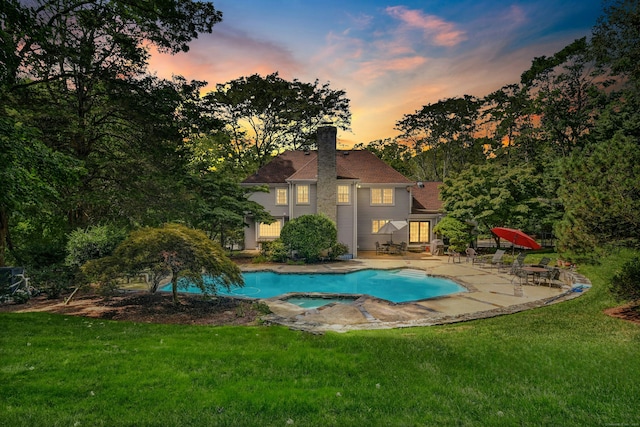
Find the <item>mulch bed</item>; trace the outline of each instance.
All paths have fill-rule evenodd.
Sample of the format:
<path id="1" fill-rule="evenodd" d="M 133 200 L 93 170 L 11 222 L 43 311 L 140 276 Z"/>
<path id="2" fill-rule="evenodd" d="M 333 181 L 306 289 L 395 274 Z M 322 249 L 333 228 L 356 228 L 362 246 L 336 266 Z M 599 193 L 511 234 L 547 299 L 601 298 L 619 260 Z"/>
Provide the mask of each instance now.
<path id="1" fill-rule="evenodd" d="M 638 324 L 640 324 L 640 304 L 629 304 L 623 306 L 615 307 L 607 309 L 603 312 L 609 316 L 618 318 Z"/>
<path id="2" fill-rule="evenodd" d="M 179 324 L 222 325 L 253 325 L 259 321 L 260 316 L 264 314 L 254 302 L 224 297 L 207 298 L 197 295 L 179 295 L 179 304 L 174 304 L 171 295 L 163 293 L 150 294 L 146 292 L 137 292 L 106 298 L 95 295 L 84 295 L 73 298 L 68 305 L 64 303 L 64 299 L 50 300 L 45 297 L 39 297 L 33 298 L 25 304 L 0 304 L 0 312 L 32 312 L 36 311 L 124 321 L 151 323 Z"/>
<path id="3" fill-rule="evenodd" d="M 33 298 L 24 304 L 0 304 L 0 312 L 45 312 L 133 322 L 176 324 L 224 325 L 255 325 L 265 313 L 254 302 L 224 297 L 206 298 L 199 295 L 180 294 L 178 306 L 174 304 L 171 295 L 166 293 L 151 294 L 147 292 L 139 291 L 106 298 L 93 294 L 77 295 L 67 306 L 62 299 L 50 300 L 43 296 Z M 640 304 L 629 304 L 604 310 L 604 314 L 635 323 L 640 325 Z"/>

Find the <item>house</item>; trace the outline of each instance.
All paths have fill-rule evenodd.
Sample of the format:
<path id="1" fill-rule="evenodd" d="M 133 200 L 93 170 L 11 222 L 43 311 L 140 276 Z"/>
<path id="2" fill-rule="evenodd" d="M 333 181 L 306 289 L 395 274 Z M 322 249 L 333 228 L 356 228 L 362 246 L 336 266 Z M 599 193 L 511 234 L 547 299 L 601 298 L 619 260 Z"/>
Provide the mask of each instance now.
<path id="1" fill-rule="evenodd" d="M 256 192 L 249 198 L 263 206 L 278 220 L 272 224 L 257 223 L 251 218 L 246 218 L 249 227 L 245 229 L 245 249 L 258 249 L 260 242 L 277 239 L 284 224 L 289 219 L 308 214 L 323 213 L 336 223 L 338 231 L 338 241 L 346 245 L 353 257 L 357 257 L 358 250 L 375 250 L 376 242 L 385 242 L 391 238 L 396 242 L 407 242 L 409 249 L 425 250 L 433 238 L 433 228 L 442 216 L 438 187 L 440 183 L 417 183 L 407 178 L 367 150 L 336 150 L 337 129 L 332 126 L 325 126 L 318 129 L 317 151 L 284 151 L 242 182 L 245 186 L 262 185 L 268 186 L 269 193 Z M 377 234 L 378 229 L 391 220 L 405 220 L 409 225 L 390 235 Z"/>

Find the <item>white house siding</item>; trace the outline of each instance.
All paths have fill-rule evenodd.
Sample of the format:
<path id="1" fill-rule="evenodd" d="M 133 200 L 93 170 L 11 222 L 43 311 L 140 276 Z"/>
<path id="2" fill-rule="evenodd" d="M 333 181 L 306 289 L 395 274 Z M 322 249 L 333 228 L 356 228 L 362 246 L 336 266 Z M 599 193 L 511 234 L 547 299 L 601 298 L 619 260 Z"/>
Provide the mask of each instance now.
<path id="1" fill-rule="evenodd" d="M 394 205 L 389 207 L 383 206 L 371 206 L 370 199 L 370 189 L 372 186 L 363 184 L 358 190 L 357 223 L 358 235 L 357 237 L 359 250 L 375 250 L 375 241 L 381 242 L 389 240 L 392 236 L 395 242 L 408 242 L 408 228 L 406 227 L 392 235 L 372 234 L 372 223 L 373 219 L 408 220 L 408 208 L 410 201 L 410 194 L 406 189 L 406 185 L 399 187 L 395 187 L 394 196 Z M 377 184 L 372 187 L 380 187 Z"/>

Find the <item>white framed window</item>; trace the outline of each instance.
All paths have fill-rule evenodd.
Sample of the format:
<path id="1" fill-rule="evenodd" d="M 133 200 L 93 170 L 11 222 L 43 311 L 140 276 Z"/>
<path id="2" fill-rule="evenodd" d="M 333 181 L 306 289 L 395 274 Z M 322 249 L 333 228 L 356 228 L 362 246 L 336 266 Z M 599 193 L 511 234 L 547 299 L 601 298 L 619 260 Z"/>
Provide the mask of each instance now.
<path id="1" fill-rule="evenodd" d="M 390 219 L 376 219 L 372 220 L 372 233 L 375 234 L 377 233 L 382 226 L 390 221 Z"/>
<path id="2" fill-rule="evenodd" d="M 281 226 L 281 222 L 276 220 L 273 224 L 260 223 L 258 227 L 258 239 L 274 239 L 280 237 Z"/>
<path id="3" fill-rule="evenodd" d="M 301 204 L 309 204 L 309 185 L 296 185 L 296 203 L 300 205 Z"/>
<path id="4" fill-rule="evenodd" d="M 429 237 L 430 221 L 409 221 L 409 243 L 429 243 Z"/>
<path id="5" fill-rule="evenodd" d="M 352 188 L 348 185 L 338 185 L 337 188 L 337 203 L 340 204 L 350 204 L 350 188 Z"/>
<path id="6" fill-rule="evenodd" d="M 394 193 L 394 188 L 371 188 L 371 205 L 393 205 L 394 203 L 393 197 Z"/>
<path id="7" fill-rule="evenodd" d="M 276 188 L 276 205 L 287 205 L 288 201 L 287 202 L 288 189 L 286 188 Z"/>

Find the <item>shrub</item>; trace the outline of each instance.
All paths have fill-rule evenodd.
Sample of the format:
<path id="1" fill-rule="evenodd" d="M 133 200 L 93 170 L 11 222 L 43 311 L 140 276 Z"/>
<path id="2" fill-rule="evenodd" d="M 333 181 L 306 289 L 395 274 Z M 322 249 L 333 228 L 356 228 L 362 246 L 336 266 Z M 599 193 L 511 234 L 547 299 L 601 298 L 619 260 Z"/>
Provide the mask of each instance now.
<path id="1" fill-rule="evenodd" d="M 305 259 L 306 262 L 316 262 L 320 260 L 322 252 L 334 248 L 337 242 L 337 229 L 334 223 L 327 217 L 320 214 L 314 215 L 304 215 L 287 222 L 282 229 L 280 237 L 286 248 L 291 251 L 295 251 L 299 257 Z"/>
<path id="2" fill-rule="evenodd" d="M 57 299 L 64 293 L 74 286 L 81 286 L 81 279 L 72 268 L 62 264 L 56 264 L 49 266 L 33 269 L 30 274 L 31 284 L 41 292 L 45 293 L 48 299 Z"/>
<path id="3" fill-rule="evenodd" d="M 469 227 L 462 222 L 450 216 L 447 216 L 440 221 L 434 228 L 434 232 L 435 232 L 449 239 L 450 247 L 459 253 L 465 250 L 467 245 L 471 240 L 472 236 L 469 232 Z"/>
<path id="4" fill-rule="evenodd" d="M 337 242 L 334 246 L 330 252 L 330 258 L 334 260 L 341 256 L 349 253 L 349 247 L 341 242 Z"/>
<path id="5" fill-rule="evenodd" d="M 615 273 L 610 282 L 610 289 L 614 296 L 620 301 L 640 301 L 640 257 L 635 257 L 624 264 L 619 272 Z"/>
<path id="6" fill-rule="evenodd" d="M 261 243 L 261 254 L 266 260 L 276 262 L 285 262 L 289 257 L 289 252 L 280 238 L 275 240 Z"/>
<path id="7" fill-rule="evenodd" d="M 126 235 L 126 231 L 110 226 L 91 226 L 85 230 L 78 229 L 70 233 L 66 248 L 67 255 L 65 261 L 68 266 L 74 267 L 78 267 L 90 260 L 104 257 L 109 255 L 113 252 L 117 245 L 125 239 Z"/>
<path id="8" fill-rule="evenodd" d="M 220 285 L 228 290 L 234 285 L 244 287 L 244 282 L 239 268 L 224 253 L 220 245 L 210 240 L 203 231 L 192 229 L 179 224 L 166 224 L 162 227 L 141 229 L 134 231 L 113 251 L 113 255 L 96 260 L 91 260 L 82 266 L 82 270 L 89 278 L 104 279 L 107 283 L 114 273 L 127 274 L 135 274 L 149 270 L 157 277 L 165 276 L 170 277 L 174 304 L 178 305 L 178 287 L 186 286 L 191 282 L 204 293 L 215 294 Z M 206 271 L 206 280 L 202 273 Z"/>

